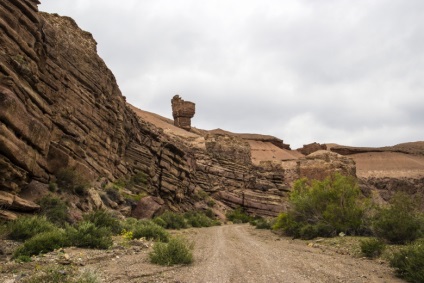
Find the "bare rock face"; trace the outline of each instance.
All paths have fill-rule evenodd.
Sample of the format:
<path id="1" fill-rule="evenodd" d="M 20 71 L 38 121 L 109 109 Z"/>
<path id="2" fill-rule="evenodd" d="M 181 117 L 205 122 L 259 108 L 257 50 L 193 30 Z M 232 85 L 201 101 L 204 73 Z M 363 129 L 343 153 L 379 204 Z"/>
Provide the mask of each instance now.
<path id="1" fill-rule="evenodd" d="M 40 206 L 33 202 L 19 197 L 13 194 L 4 191 L 0 191 L 0 218 L 8 220 L 12 220 L 16 218 L 16 214 L 13 212 L 33 212 L 39 210 Z M 2 210 L 6 208 L 8 210 Z"/>
<path id="2" fill-rule="evenodd" d="M 174 121 L 174 125 L 178 127 L 186 130 L 189 131 L 191 130 L 191 118 L 194 116 L 195 112 L 195 103 L 187 101 L 184 101 L 179 95 L 175 95 L 171 101 Z"/>
<path id="3" fill-rule="evenodd" d="M 155 197 L 149 196 L 143 198 L 138 202 L 136 207 L 132 212 L 132 217 L 134 217 L 138 219 L 151 218 L 152 218 L 164 211 L 164 202 L 162 199 Z"/>
<path id="4" fill-rule="evenodd" d="M 303 147 L 296 150 L 305 155 L 308 155 L 316 151 L 321 150 L 327 150 L 327 146 L 324 144 L 321 145 L 321 144 L 315 142 L 310 144 L 304 145 L 303 146 Z"/>
<path id="5" fill-rule="evenodd" d="M 217 159 L 229 159 L 236 163 L 247 164 L 251 164 L 251 151 L 250 146 L 248 142 L 239 138 L 232 136 L 217 134 L 210 134 L 205 137 L 205 144 L 207 152 L 212 156 Z"/>
<path id="6" fill-rule="evenodd" d="M 0 54 L 0 190 L 17 196 L 34 180 L 44 184 L 55 182 L 59 171 L 63 169 L 70 169 L 91 183 L 100 176 L 112 181 L 121 178 L 129 178 L 139 172 L 144 172 L 147 180 L 142 189 L 164 200 L 166 206 L 179 210 L 187 209 L 192 205 L 188 202 L 195 187 L 191 180 L 190 173 L 193 169 L 187 161 L 190 157 L 188 153 L 163 136 L 159 130 L 139 119 L 128 106 L 117 85 L 113 74 L 97 54 L 95 41 L 90 33 L 81 30 L 71 18 L 38 12 L 37 1 L 12 0 L 0 2 L 1 49 Z M 187 116 L 188 111 L 180 109 L 180 115 Z M 95 197 L 96 207 L 101 205 L 99 198 Z"/>
<path id="7" fill-rule="evenodd" d="M 356 177 L 356 166 L 354 161 L 350 158 L 340 155 L 336 153 L 324 150 L 320 150 L 313 153 L 301 159 L 297 162 L 298 170 L 299 177 L 305 177 L 310 179 L 323 180 L 334 172 L 338 172 L 344 175 Z"/>

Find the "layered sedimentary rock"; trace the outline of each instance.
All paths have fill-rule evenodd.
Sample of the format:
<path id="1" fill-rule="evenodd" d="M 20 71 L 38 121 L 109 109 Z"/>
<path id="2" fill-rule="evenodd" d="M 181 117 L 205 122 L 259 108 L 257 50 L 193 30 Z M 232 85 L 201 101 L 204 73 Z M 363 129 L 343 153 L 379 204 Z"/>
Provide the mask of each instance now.
<path id="1" fill-rule="evenodd" d="M 255 211 L 274 215 L 281 209 L 283 202 L 281 195 L 283 177 L 280 169 L 272 170 L 256 169 L 251 165 L 246 142 L 241 142 L 239 147 L 208 143 L 208 147 L 191 149 L 179 140 L 168 136 L 160 129 L 137 116 L 128 106 L 117 85 L 114 76 L 97 54 L 95 41 L 90 34 L 79 29 L 75 22 L 70 18 L 38 12 L 36 2 L 20 0 L 0 2 L 0 25 L 3 31 L 0 36 L 2 49 L 0 55 L 0 123 L 0 189 L 17 196 L 29 190 L 40 190 L 55 181 L 59 170 L 68 169 L 77 172 L 90 182 L 100 178 L 109 182 L 143 171 L 147 180 L 142 189 L 156 198 L 158 205 L 176 210 L 192 209 L 196 201 L 194 192 L 204 189 L 217 194 L 222 192 L 222 199 L 232 206 L 241 205 L 249 206 Z M 84 210 L 104 206 L 118 209 L 124 200 L 113 200 L 105 194 L 90 189 L 87 196 L 74 206 Z M 188 117 L 194 115 L 194 104 L 184 102 L 178 106 L 183 101 L 175 97 L 175 117 Z M 241 201 L 235 199 L 233 204 L 231 198 L 245 194 Z M 189 129 L 190 124 L 186 122 L 178 125 Z M 91 198 L 89 206 L 84 199 Z M 137 208 L 144 207 L 142 202 Z M 268 195 L 272 190 L 276 192 Z"/>
<path id="2" fill-rule="evenodd" d="M 103 177 L 110 181 L 139 172 L 145 172 L 147 176 L 146 190 L 183 209 L 194 187 L 190 180 L 190 165 L 187 161 L 187 154 L 163 137 L 160 131 L 140 121 L 133 111 L 127 105 L 125 99 L 121 94 L 112 73 L 97 54 L 95 41 L 90 34 L 79 29 L 75 22 L 70 18 L 38 12 L 36 1 L 13 0 L 0 2 L 0 47 L 0 190 L 16 194 L 24 193 L 32 182 L 37 181 L 43 184 L 55 182 L 57 172 L 62 169 L 73 169 L 90 181 Z"/>
<path id="3" fill-rule="evenodd" d="M 333 146 L 331 150 L 347 156 L 355 161 L 357 166 L 357 175 L 360 181 L 361 187 L 365 193 L 367 192 L 374 196 L 378 196 L 377 201 L 388 201 L 392 195 L 399 191 L 403 191 L 411 195 L 424 198 L 424 142 L 410 142 L 392 146 L 376 148 L 366 147 L 357 147 Z"/>
<path id="4" fill-rule="evenodd" d="M 183 129 L 190 131 L 191 127 L 191 118 L 194 116 L 195 112 L 195 103 L 187 101 L 184 101 L 179 95 L 175 95 L 172 99 L 171 101 L 173 118 L 174 118 L 174 125 Z"/>
<path id="5" fill-rule="evenodd" d="M 319 150 L 327 150 L 327 146 L 324 144 L 320 144 L 315 142 L 310 144 L 304 145 L 303 146 L 303 147 L 296 150 L 303 154 L 306 155 L 308 155 Z"/>

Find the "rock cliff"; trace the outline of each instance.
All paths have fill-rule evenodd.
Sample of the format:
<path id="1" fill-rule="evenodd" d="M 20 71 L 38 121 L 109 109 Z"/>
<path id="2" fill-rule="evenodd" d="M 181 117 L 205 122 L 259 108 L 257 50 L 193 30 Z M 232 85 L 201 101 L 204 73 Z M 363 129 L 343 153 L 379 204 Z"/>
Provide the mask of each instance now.
<path id="1" fill-rule="evenodd" d="M 82 31 L 71 18 L 38 12 L 37 1 L 12 0 L 0 2 L 0 45 L 0 190 L 17 195 L 24 194 L 29 190 L 34 193 L 34 182 L 46 185 L 57 181 L 57 175 L 60 170 L 71 170 L 84 177 L 91 185 L 95 181 L 101 179 L 111 182 L 119 178 L 128 178 L 142 171 L 147 179 L 144 189 L 181 209 L 190 204 L 189 199 L 194 188 L 190 177 L 191 167 L 189 154 L 163 136 L 159 130 L 142 122 L 128 106 L 117 85 L 114 76 L 96 52 L 96 43 L 90 33 Z M 89 208 L 93 206 L 91 202 L 85 206 L 79 206 Z M 44 186 L 35 186 L 41 190 Z M 82 197 L 81 202 L 87 201 Z"/>

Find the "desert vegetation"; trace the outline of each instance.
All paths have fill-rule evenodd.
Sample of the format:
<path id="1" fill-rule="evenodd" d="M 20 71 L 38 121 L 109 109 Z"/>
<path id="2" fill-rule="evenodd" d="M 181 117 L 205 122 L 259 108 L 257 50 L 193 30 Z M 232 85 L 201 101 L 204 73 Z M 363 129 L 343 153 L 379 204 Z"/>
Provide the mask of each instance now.
<path id="1" fill-rule="evenodd" d="M 65 247 L 71 246 L 94 249 L 108 249 L 114 244 L 114 237 L 121 237 L 126 241 L 142 238 L 156 242 L 150 256 L 151 262 L 163 265 L 188 264 L 192 262 L 192 244 L 180 237 L 174 237 L 165 229 L 181 229 L 189 227 L 208 227 L 219 224 L 218 220 L 212 219 L 202 212 L 188 212 L 184 214 L 180 214 L 168 211 L 152 220 L 138 220 L 131 217 L 121 221 L 111 212 L 104 210 L 98 210 L 84 215 L 82 220 L 75 223 L 68 222 L 68 217 L 64 210 L 64 204 L 59 200 L 49 196 L 39 202 L 44 205 L 41 215 L 21 217 L 16 220 L 1 225 L 2 236 L 22 243 L 15 251 L 13 256 L 16 261 L 26 262 L 31 261 L 31 256 L 47 253 Z M 31 281 L 24 282 L 42 282 L 48 278 L 56 278 L 62 282 L 70 282 L 64 276 L 59 276 L 55 270 L 46 270 Z M 78 282 L 97 282 L 95 281 L 74 281 Z"/>
<path id="2" fill-rule="evenodd" d="M 423 242 L 424 230 L 424 216 L 418 209 L 417 201 L 402 193 L 396 193 L 386 207 L 379 207 L 372 204 L 370 200 L 364 197 L 354 179 L 337 173 L 321 181 L 312 181 L 301 179 L 295 182 L 294 187 L 289 199 L 290 209 L 286 212 L 280 214 L 275 221 L 272 228 L 294 238 L 311 239 L 318 237 L 333 237 L 339 235 L 368 236 L 359 242 L 362 255 L 371 258 L 382 256 L 387 245 L 394 244 L 405 245 L 394 249 L 391 253 L 385 254 L 391 266 L 395 268 L 398 276 L 412 282 L 423 282 L 424 258 L 424 246 Z"/>

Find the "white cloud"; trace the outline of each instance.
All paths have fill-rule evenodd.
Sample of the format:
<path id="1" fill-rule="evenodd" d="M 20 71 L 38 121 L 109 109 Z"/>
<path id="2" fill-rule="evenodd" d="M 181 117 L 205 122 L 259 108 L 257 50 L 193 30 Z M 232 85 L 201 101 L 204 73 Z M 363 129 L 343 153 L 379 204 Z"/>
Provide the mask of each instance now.
<path id="1" fill-rule="evenodd" d="M 103 0 L 43 0 L 40 9 L 73 17 L 82 28 L 92 32 L 98 43 L 99 53 L 117 77 L 119 86 L 129 102 L 146 110 L 171 117 L 170 99 L 178 92 L 184 99 L 196 102 L 197 112 L 192 124 L 201 128 L 223 128 L 238 132 L 251 132 L 276 135 L 295 148 L 314 141 L 364 146 L 380 146 L 415 140 L 423 140 L 424 110 L 424 0 L 357 0 L 299 0 L 295 1 L 223 0 L 212 1 L 130 0 L 123 2 Z"/>

